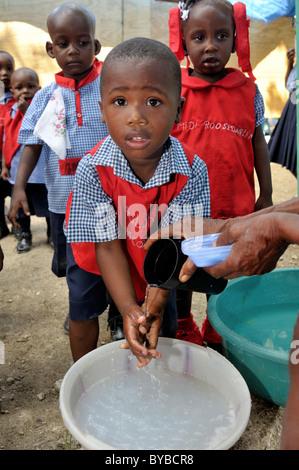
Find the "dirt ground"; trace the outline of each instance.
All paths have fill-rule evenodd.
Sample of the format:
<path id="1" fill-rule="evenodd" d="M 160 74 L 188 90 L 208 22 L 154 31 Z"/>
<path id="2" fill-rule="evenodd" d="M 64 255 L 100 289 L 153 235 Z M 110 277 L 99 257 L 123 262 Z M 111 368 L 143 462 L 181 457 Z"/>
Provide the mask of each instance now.
<path id="1" fill-rule="evenodd" d="M 63 324 L 68 311 L 68 294 L 65 279 L 57 279 L 50 270 L 52 250 L 46 242 L 46 225 L 44 220 L 32 217 L 33 246 L 31 252 L 19 255 L 16 250 L 16 240 L 12 234 L 0 241 L 5 255 L 4 268 L 0 275 L 0 345 L 4 351 L 4 364 L 0 363 L 0 450 L 50 450 L 81 449 L 80 445 L 70 436 L 63 423 L 59 408 L 59 384 L 72 363 L 68 337 L 63 330 Z M 246 431 L 233 449 L 247 450 L 278 449 L 284 409 L 256 397 L 252 395 L 252 411 Z M 275 204 L 297 195 L 297 182 L 290 172 L 273 163 L 272 168 Z M 299 246 L 290 246 L 279 262 L 278 267 L 299 266 Z M 202 322 L 205 312 L 205 297 L 201 294 L 193 294 L 193 313 L 198 323 Z M 105 313 L 100 320 L 100 331 L 99 347 L 110 340 L 107 324 L 107 318 Z"/>

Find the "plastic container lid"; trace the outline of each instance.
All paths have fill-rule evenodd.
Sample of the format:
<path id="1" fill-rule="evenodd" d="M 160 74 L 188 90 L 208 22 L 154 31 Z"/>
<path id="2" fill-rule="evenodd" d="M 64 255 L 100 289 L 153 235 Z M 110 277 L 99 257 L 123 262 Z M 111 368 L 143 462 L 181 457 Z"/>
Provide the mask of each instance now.
<path id="1" fill-rule="evenodd" d="M 213 243 L 219 238 L 219 233 L 214 234 L 199 236 L 184 240 L 181 245 L 182 252 L 189 257 L 194 263 L 198 267 L 205 267 L 212 266 L 219 263 L 225 259 L 230 253 L 233 245 L 219 246 L 213 246 Z"/>

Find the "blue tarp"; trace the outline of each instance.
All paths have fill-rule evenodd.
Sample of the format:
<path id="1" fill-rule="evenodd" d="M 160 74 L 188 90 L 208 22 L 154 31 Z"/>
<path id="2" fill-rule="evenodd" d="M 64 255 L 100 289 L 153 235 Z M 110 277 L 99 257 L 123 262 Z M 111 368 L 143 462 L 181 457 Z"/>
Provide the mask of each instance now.
<path id="1" fill-rule="evenodd" d="M 283 16 L 288 17 L 295 17 L 295 0 L 241 0 L 246 6 L 247 15 L 248 17 L 258 19 L 268 23 L 278 18 Z M 235 3 L 240 0 L 230 0 L 233 5 Z"/>

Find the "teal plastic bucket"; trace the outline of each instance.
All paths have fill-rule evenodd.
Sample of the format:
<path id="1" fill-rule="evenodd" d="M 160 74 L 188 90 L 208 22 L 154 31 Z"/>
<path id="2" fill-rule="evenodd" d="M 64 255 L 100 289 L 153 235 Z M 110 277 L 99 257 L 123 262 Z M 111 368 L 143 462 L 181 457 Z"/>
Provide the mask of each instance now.
<path id="1" fill-rule="evenodd" d="M 224 291 L 220 295 L 210 297 L 208 304 L 208 317 L 215 330 L 221 335 L 225 356 L 237 368 L 244 378 L 251 392 L 260 397 L 279 405 L 285 406 L 289 389 L 289 372 L 288 368 L 289 352 L 299 308 L 299 268 L 289 268 L 285 269 L 276 269 L 270 273 L 259 276 L 245 277 L 230 281 Z"/>

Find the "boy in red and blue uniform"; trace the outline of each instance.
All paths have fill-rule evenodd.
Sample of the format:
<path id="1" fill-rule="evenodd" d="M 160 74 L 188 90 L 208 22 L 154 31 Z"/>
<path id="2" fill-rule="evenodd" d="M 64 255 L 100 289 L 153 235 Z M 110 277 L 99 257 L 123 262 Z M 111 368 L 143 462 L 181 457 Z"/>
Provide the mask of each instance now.
<path id="1" fill-rule="evenodd" d="M 146 253 L 143 246 L 157 217 L 156 208 L 163 208 L 158 216 L 160 225 L 168 225 L 188 214 L 209 217 L 210 211 L 208 174 L 205 163 L 190 149 L 169 135 L 174 123 L 179 122 L 182 108 L 180 66 L 175 56 L 168 47 L 157 41 L 144 38 L 135 38 L 116 46 L 107 57 L 103 66 L 101 78 L 101 102 L 102 118 L 109 130 L 109 136 L 84 157 L 78 165 L 72 194 L 69 200 L 69 213 L 67 219 L 67 240 L 72 246 L 75 259 L 78 264 L 91 271 L 100 273 L 110 294 L 123 318 L 124 330 L 127 342 L 123 347 L 129 347 L 137 358 L 139 368 L 145 365 L 154 357 L 161 357 L 156 349 L 160 328 L 164 326 L 162 318 L 166 311 L 170 292 L 151 286 L 147 300 L 147 312 L 144 303 L 147 286 L 143 276 L 143 261 Z"/>

